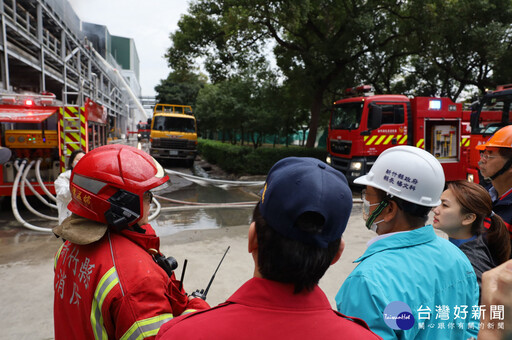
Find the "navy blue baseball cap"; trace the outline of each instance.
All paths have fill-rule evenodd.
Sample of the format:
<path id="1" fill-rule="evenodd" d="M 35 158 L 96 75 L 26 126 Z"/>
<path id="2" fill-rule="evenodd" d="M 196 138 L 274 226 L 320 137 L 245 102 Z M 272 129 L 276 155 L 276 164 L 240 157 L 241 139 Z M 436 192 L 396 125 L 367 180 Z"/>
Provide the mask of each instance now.
<path id="1" fill-rule="evenodd" d="M 267 224 L 286 238 L 298 240 L 304 243 L 313 244 L 323 248 L 327 247 L 328 243 L 340 238 L 346 227 L 352 208 L 352 194 L 344 175 L 318 159 L 302 157 L 289 157 L 278 161 L 269 171 L 260 201 L 260 211 Z M 299 216 L 307 212 L 314 212 L 323 216 L 325 222 L 321 233 L 315 234 L 302 231 L 295 227 L 295 222 Z"/>

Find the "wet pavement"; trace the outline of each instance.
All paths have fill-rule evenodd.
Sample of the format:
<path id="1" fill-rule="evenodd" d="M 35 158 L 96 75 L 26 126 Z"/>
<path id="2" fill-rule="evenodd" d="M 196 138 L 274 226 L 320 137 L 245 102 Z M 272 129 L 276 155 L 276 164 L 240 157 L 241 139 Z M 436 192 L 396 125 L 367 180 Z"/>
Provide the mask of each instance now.
<path id="1" fill-rule="evenodd" d="M 2 331 L 0 338 L 13 339 L 53 339 L 53 257 L 62 242 L 51 233 L 38 232 L 24 228 L 15 218 L 11 210 L 10 197 L 0 200 L 0 280 L 3 288 L 0 294 L 2 305 L 0 309 L 0 327 Z M 164 211 L 151 223 L 162 240 L 162 252 L 176 257 L 181 264 L 187 256 L 190 262 L 186 282 L 197 283 L 192 290 L 206 286 L 213 271 L 213 263 L 219 260 L 227 245 L 218 246 L 213 240 L 222 240 L 232 246 L 231 252 L 245 252 L 246 229 L 251 219 L 252 208 L 233 208 L 213 209 L 193 206 L 192 210 L 176 211 Z M 170 206 L 179 207 L 184 205 L 166 202 L 165 198 L 196 203 L 255 202 L 260 188 L 228 188 L 224 189 L 211 186 L 201 186 L 180 177 L 172 175 L 171 186 L 158 194 L 164 198 L 159 199 L 163 209 Z M 18 198 L 17 205 L 21 216 L 30 224 L 50 229 L 56 223 L 36 216 L 26 209 L 22 201 Z M 185 168 L 177 162 L 162 161 L 163 166 L 182 173 L 209 175 L 196 164 L 196 170 Z M 45 214 L 56 216 L 56 212 L 42 204 L 34 197 L 29 197 L 29 202 L 33 208 Z M 222 302 L 233 290 L 230 284 L 224 284 L 225 291 L 219 295 L 213 288 L 210 295 L 215 304 Z M 251 276 L 250 257 L 246 256 L 244 264 L 239 267 L 231 266 L 238 272 L 247 271 L 242 277 Z M 193 242 L 200 242 L 201 253 L 194 252 L 196 256 L 188 256 Z M 219 253 L 218 260 L 213 254 Z M 194 271 L 202 274 L 195 276 Z"/>
<path id="2" fill-rule="evenodd" d="M 253 274 L 253 260 L 247 249 L 247 232 L 253 208 L 213 208 L 196 207 L 192 210 L 176 211 L 164 211 L 151 223 L 161 238 L 161 251 L 167 256 L 174 255 L 180 266 L 186 258 L 188 263 L 184 287 L 188 292 L 206 287 L 226 248 L 231 247 L 220 269 L 210 290 L 207 301 L 214 306 L 224 301 Z M 0 326 L 2 339 L 53 339 L 53 256 L 63 242 L 51 234 L 32 231 L 24 228 L 15 220 L 10 209 L 10 199 L 1 203 L 0 222 L 0 281 L 3 288 L 0 292 Z M 345 234 L 346 247 L 340 261 L 330 268 L 320 283 L 334 308 L 334 297 L 341 284 L 356 265 L 352 262 L 365 251 L 366 242 L 376 235 L 364 227 L 360 204 L 355 204 Z M 209 186 L 204 187 L 177 176 L 171 176 L 171 186 L 161 193 L 162 197 L 197 203 L 223 203 L 256 201 L 260 187 L 223 189 Z M 50 227 L 53 223 L 42 220 L 24 209 L 19 212 L 31 224 Z M 193 173 L 190 169 L 163 162 L 163 166 L 180 172 Z M 50 213 L 46 207 L 34 203 L 34 207 L 46 213 Z M 176 205 L 160 199 L 163 208 Z M 354 191 L 354 197 L 359 199 L 359 193 Z M 181 267 L 176 272 L 181 276 Z M 18 206 L 24 205 L 19 201 Z"/>

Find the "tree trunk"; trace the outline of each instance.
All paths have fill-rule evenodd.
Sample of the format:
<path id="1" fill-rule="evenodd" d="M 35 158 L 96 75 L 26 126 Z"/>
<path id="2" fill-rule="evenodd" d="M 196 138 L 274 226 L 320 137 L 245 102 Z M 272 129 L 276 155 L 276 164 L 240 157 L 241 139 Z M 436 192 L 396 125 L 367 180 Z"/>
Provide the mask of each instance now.
<path id="1" fill-rule="evenodd" d="M 309 127 L 309 134 L 307 139 L 306 148 L 313 148 L 315 145 L 320 114 L 322 105 L 323 97 L 323 92 L 325 91 L 319 89 L 314 95 L 313 100 L 311 107 L 311 117 Z"/>

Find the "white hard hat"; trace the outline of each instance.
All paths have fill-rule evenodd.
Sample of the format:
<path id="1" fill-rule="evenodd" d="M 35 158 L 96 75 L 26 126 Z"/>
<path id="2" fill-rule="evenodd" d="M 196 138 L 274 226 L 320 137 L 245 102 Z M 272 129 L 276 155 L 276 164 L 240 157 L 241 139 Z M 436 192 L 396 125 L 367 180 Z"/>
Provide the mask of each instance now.
<path id="1" fill-rule="evenodd" d="M 435 207 L 441 203 L 440 199 L 445 183 L 445 178 L 442 166 L 439 162 L 433 155 L 422 149 L 411 146 L 397 146 L 385 150 L 376 160 L 369 173 L 354 180 L 355 184 L 367 185 L 382 190 L 391 195 L 422 206 Z"/>

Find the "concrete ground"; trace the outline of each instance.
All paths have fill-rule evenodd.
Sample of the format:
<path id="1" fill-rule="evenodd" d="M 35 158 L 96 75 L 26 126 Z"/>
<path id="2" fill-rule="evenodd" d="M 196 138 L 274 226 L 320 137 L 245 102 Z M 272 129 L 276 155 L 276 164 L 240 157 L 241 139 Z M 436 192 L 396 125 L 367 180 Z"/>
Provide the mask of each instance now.
<path id="1" fill-rule="evenodd" d="M 53 339 L 53 256 L 62 241 L 50 235 L 28 231 L 20 227 L 0 230 L 0 280 L 1 284 L 0 299 L 2 306 L 0 310 L 0 327 L 3 339 Z M 205 288 L 226 248 L 231 247 L 211 286 L 207 301 L 213 306 L 224 301 L 242 284 L 252 276 L 253 270 L 252 256 L 247 252 L 247 225 L 232 227 L 225 227 L 207 230 L 183 231 L 176 234 L 161 237 L 161 249 L 164 254 L 175 257 L 180 265 L 177 271 L 179 278 L 184 259 L 189 259 L 184 282 L 185 289 L 191 292 L 198 288 Z M 320 283 L 334 307 L 334 297 L 343 281 L 355 266 L 352 262 L 365 251 L 367 241 L 375 235 L 364 227 L 361 215 L 361 204 L 355 204 L 345 235 L 346 249 L 340 261 L 330 268 Z"/>

